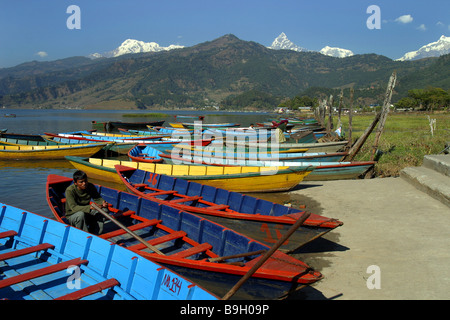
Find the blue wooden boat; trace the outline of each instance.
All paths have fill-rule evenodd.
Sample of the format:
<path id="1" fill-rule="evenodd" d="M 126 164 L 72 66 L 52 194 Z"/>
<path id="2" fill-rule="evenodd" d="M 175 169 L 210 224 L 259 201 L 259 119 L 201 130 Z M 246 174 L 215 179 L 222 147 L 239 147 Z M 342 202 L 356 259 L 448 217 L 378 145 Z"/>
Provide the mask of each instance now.
<path id="1" fill-rule="evenodd" d="M 154 300 L 217 299 L 217 297 L 177 274 L 144 258 L 137 256 L 134 252 L 105 240 L 59 222 L 0 202 L 0 299 L 17 300 Z"/>
<path id="2" fill-rule="evenodd" d="M 348 153 L 344 152 L 327 153 L 325 152 L 309 153 L 301 152 L 279 153 L 266 153 L 232 152 L 230 153 L 222 151 L 202 151 L 201 149 L 193 150 L 187 148 L 183 145 L 184 148 L 179 148 L 176 144 L 170 148 L 151 146 L 162 152 L 160 154 L 166 163 L 175 164 L 190 164 L 196 160 L 204 158 L 244 160 L 273 161 L 293 161 L 316 162 L 336 162 L 341 160 Z"/>
<path id="3" fill-rule="evenodd" d="M 213 140 L 209 139 L 191 140 L 190 141 L 190 137 L 188 137 L 177 139 L 165 138 L 162 140 L 156 136 L 152 136 L 140 138 L 124 139 L 117 138 L 88 135 L 81 135 L 69 133 L 68 134 L 62 133 L 58 134 L 50 133 L 45 133 L 53 139 L 58 139 L 62 142 L 64 138 L 65 139 L 84 141 L 91 142 L 113 142 L 117 144 L 123 143 L 127 144 L 131 143 L 138 144 L 159 145 L 163 145 L 171 147 L 172 144 L 184 143 L 193 144 L 197 145 L 202 146 L 208 145 Z"/>
<path id="4" fill-rule="evenodd" d="M 90 140 L 82 138 L 81 137 L 72 139 L 73 138 L 57 137 L 58 136 L 50 137 L 44 137 L 45 141 L 52 144 L 81 144 L 98 143 L 99 141 Z M 120 154 L 127 155 L 130 149 L 138 144 L 135 142 L 112 142 L 107 144 L 107 146 L 102 150 L 107 151 L 111 151 Z M 30 140 L 30 144 L 32 143 Z"/>
<path id="5" fill-rule="evenodd" d="M 304 212 L 304 211 L 282 205 L 248 195 L 198 183 L 168 176 L 163 174 L 155 174 L 145 171 L 120 165 L 115 165 L 116 170 L 123 183 L 129 191 L 142 197 L 186 211 L 192 212 L 251 237 L 268 245 L 272 245 L 278 240 L 282 233 L 287 231 Z M 289 239 L 279 248 L 288 252 L 293 251 L 343 224 L 342 222 L 315 214 L 311 214 Z"/>
<path id="6" fill-rule="evenodd" d="M 133 138 L 114 137 L 95 135 L 88 133 L 75 134 L 73 133 L 60 133 L 56 134 L 52 133 L 47 133 L 45 134 L 51 137 L 77 139 L 91 141 L 100 142 L 131 143 L 145 143 L 160 140 L 161 136 L 141 137 L 137 138 L 133 137 Z"/>
<path id="7" fill-rule="evenodd" d="M 163 158 L 161 158 L 159 154 L 161 153 L 160 151 L 145 144 L 138 144 L 133 148 L 129 150 L 128 155 L 130 161 L 145 162 L 155 163 L 158 162 L 163 162 Z"/>
<path id="8" fill-rule="evenodd" d="M 174 116 L 175 120 L 178 118 L 184 118 L 193 119 L 197 119 L 201 121 L 203 121 L 205 117 L 206 116 L 200 115 L 176 115 Z"/>
<path id="9" fill-rule="evenodd" d="M 193 133 L 193 130 L 183 129 L 168 128 L 162 127 L 158 127 L 158 129 L 154 129 L 150 127 L 148 130 L 139 130 L 125 129 L 119 128 L 119 131 L 124 134 L 129 135 L 151 136 L 162 135 L 168 137 L 174 137 L 178 138 L 189 135 Z"/>
<path id="10" fill-rule="evenodd" d="M 230 229 L 188 212 L 125 192 L 103 186 L 96 185 L 100 194 L 110 205 L 109 209 L 120 222 L 141 237 L 146 245 L 138 241 L 120 228 L 115 227 L 115 224 L 105 224 L 104 233 L 99 236 L 124 246 L 140 255 L 171 269 L 218 296 L 224 296 L 259 260 L 270 247 Z M 273 299 L 287 294 L 308 284 L 314 283 L 322 278 L 320 272 L 315 271 L 303 262 L 277 250 L 250 278 L 232 298 L 239 299 Z M 70 178 L 49 174 L 47 181 L 47 201 L 57 220 L 65 223 L 64 210 L 65 189 L 73 182 Z"/>
<path id="11" fill-rule="evenodd" d="M 139 130 L 127 129 L 119 128 L 118 130 L 125 135 L 129 135 L 130 136 L 134 135 L 145 136 L 157 136 L 166 135 L 170 136 L 172 133 L 172 131 L 168 132 L 164 132 L 145 130 Z"/>
<path id="12" fill-rule="evenodd" d="M 203 131 L 203 136 L 208 138 L 213 137 L 217 140 L 225 140 L 225 139 L 229 142 L 236 140 L 238 141 L 243 140 L 259 142 L 266 142 L 271 140 L 269 139 L 276 139 L 271 135 L 275 134 L 273 130 L 262 129 L 254 128 L 256 129 L 238 128 L 228 128 L 224 129 L 212 128 L 208 128 Z"/>

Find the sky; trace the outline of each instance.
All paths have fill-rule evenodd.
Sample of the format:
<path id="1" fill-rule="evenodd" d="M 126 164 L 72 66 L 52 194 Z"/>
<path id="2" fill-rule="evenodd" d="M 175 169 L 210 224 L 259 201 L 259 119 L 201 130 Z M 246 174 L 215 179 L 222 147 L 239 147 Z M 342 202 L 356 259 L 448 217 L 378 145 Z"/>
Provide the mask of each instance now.
<path id="1" fill-rule="evenodd" d="M 352 50 L 355 54 L 374 53 L 384 55 L 392 59 L 398 59 L 407 52 L 417 50 L 422 46 L 438 40 L 441 35 L 450 36 L 450 0 L 315 0 L 149 0 L 0 0 L 0 68 L 10 67 L 29 61 L 50 61 L 75 56 L 86 56 L 93 53 L 103 53 L 114 49 L 127 39 L 134 39 L 146 42 L 155 42 L 162 46 L 173 44 L 191 46 L 218 38 L 226 34 L 233 34 L 243 40 L 256 42 L 269 47 L 274 39 L 283 31 L 294 44 L 310 50 L 318 51 L 327 45 Z M 79 9 L 72 10 L 72 4 Z"/>

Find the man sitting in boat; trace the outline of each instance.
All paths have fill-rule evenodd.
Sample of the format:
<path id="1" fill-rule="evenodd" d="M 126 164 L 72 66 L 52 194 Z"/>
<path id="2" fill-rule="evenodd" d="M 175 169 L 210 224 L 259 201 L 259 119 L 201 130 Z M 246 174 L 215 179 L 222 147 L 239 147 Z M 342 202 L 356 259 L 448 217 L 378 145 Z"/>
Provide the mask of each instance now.
<path id="1" fill-rule="evenodd" d="M 91 200 L 107 210 L 108 205 L 106 201 L 102 198 L 93 184 L 88 182 L 88 178 L 86 173 L 78 169 L 73 175 L 73 179 L 74 183 L 67 188 L 65 192 L 66 197 L 65 210 L 67 219 L 70 225 L 87 232 L 97 234 L 101 234 L 103 231 L 104 219 L 102 215 L 89 204 Z"/>

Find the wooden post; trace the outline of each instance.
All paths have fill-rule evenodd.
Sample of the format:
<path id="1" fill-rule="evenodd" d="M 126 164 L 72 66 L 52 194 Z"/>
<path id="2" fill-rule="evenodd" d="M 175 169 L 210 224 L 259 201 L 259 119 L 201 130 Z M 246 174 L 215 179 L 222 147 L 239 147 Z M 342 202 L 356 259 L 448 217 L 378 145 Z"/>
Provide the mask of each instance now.
<path id="1" fill-rule="evenodd" d="M 332 132 L 331 131 L 333 128 L 332 112 L 333 100 L 333 95 L 330 95 L 329 102 L 327 105 L 328 111 L 329 113 L 327 125 L 327 130 L 326 130 L 328 134 Z"/>
<path id="2" fill-rule="evenodd" d="M 390 78 L 386 92 L 385 99 L 383 106 L 383 110 L 377 113 L 373 121 L 365 131 L 362 136 L 358 138 L 358 139 L 349 151 L 347 155 L 341 161 L 352 161 L 363 145 L 373 130 L 380 120 L 385 106 L 387 103 L 389 109 L 389 107 L 393 89 L 395 85 L 396 71 L 394 71 Z M 384 117 L 384 121 L 387 115 L 387 113 Z M 379 135 L 381 135 L 381 131 L 380 133 Z"/>
<path id="3" fill-rule="evenodd" d="M 354 94 L 354 87 L 350 88 L 350 97 L 349 116 L 349 121 L 348 140 L 348 147 L 351 147 L 352 143 L 352 118 L 353 112 Z"/>
<path id="4" fill-rule="evenodd" d="M 366 129 L 362 136 L 358 138 L 358 139 L 355 143 L 351 148 L 346 156 L 341 160 L 344 161 L 352 161 L 361 148 L 364 144 L 368 137 L 375 127 L 380 119 L 381 113 L 377 113 L 373 121 L 370 126 Z"/>
<path id="5" fill-rule="evenodd" d="M 372 152 L 370 160 L 373 161 L 376 153 L 381 135 L 382 134 L 390 107 L 392 94 L 396 83 L 396 71 L 394 71 L 390 77 L 385 97 L 383 105 L 381 112 L 380 118 L 376 132 L 375 140 L 372 148 Z"/>
<path id="6" fill-rule="evenodd" d="M 341 116 L 343 100 L 343 92 L 342 88 L 340 94 L 339 99 L 338 114 L 338 118 L 337 129 L 338 129 L 342 126 L 341 121 Z"/>
<path id="7" fill-rule="evenodd" d="M 324 118 L 325 120 L 326 99 L 325 99 L 321 101 L 318 108 L 318 115 L 319 119 L 318 120 L 321 126 L 323 127 L 325 124 Z"/>

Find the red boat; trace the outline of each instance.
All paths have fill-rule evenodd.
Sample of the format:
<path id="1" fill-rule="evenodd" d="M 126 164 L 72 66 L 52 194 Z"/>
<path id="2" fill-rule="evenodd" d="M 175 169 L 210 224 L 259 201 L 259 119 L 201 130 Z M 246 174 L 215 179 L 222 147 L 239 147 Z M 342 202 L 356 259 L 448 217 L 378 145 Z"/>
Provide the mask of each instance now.
<path id="1" fill-rule="evenodd" d="M 110 205 L 110 212 L 125 228 L 119 228 L 114 224 L 105 222 L 104 233 L 99 236 L 121 245 L 153 261 L 163 265 L 219 296 L 223 296 L 262 259 L 262 255 L 272 251 L 270 247 L 230 229 L 193 214 L 131 194 L 102 186 L 96 185 L 100 194 Z M 243 285 L 233 297 L 237 299 L 272 299 L 283 297 L 304 286 L 322 279 L 321 273 L 313 270 L 303 262 L 277 250 L 263 263 Z M 68 223 L 64 216 L 65 190 L 74 181 L 70 178 L 50 174 L 47 179 L 47 201 L 57 221 Z M 131 231 L 138 237 L 130 236 L 126 229 Z"/>
<path id="2" fill-rule="evenodd" d="M 256 240 L 272 245 L 293 225 L 298 218 L 302 216 L 305 212 L 297 209 L 288 207 L 258 198 L 227 190 L 165 175 L 158 174 L 120 165 L 115 165 L 116 170 L 121 180 L 130 192 L 145 198 L 186 211 L 201 215 L 206 218 L 244 234 Z M 340 221 L 315 214 L 311 214 L 301 227 L 282 245 L 280 249 L 290 252 L 342 225 Z"/>

